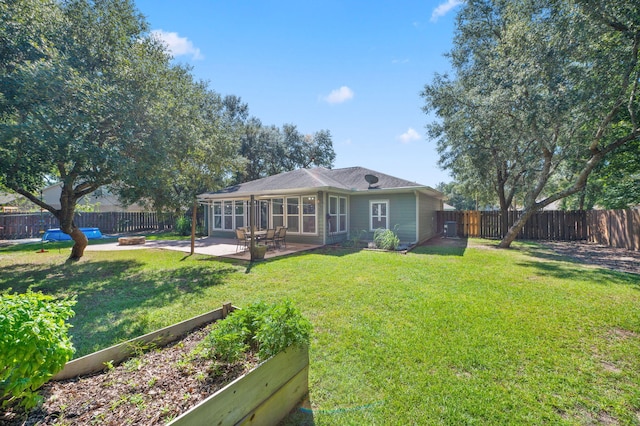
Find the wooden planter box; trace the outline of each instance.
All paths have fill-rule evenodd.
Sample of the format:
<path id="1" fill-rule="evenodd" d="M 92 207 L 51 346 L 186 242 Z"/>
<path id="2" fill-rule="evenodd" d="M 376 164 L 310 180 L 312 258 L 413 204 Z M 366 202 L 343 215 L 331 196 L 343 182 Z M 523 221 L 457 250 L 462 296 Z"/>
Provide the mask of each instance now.
<path id="1" fill-rule="evenodd" d="M 253 370 L 242 376 L 172 421 L 167 424 L 173 426 L 212 425 L 277 425 L 302 399 L 308 392 L 308 378 L 309 362 L 308 347 L 291 347 L 257 366 Z"/>
<path id="2" fill-rule="evenodd" d="M 309 355 L 307 346 L 299 347 L 292 347 L 263 362 L 247 373 L 232 382 L 172 421 L 167 425 L 234 425 L 238 424 L 257 425 L 276 425 L 297 405 L 308 392 Z M 103 371 L 107 362 L 117 364 L 132 356 L 137 343 L 153 343 L 158 347 L 166 345 L 192 330 L 223 318 L 236 308 L 230 304 L 226 304 L 221 308 L 179 323 L 68 362 L 63 369 L 51 380 L 62 380 Z"/>

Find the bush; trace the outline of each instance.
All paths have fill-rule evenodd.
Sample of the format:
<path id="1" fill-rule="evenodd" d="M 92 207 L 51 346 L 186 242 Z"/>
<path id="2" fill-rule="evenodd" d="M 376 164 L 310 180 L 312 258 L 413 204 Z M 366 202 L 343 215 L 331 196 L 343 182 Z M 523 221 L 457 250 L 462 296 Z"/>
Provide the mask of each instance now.
<path id="1" fill-rule="evenodd" d="M 68 332 L 71 325 L 65 321 L 75 314 L 71 308 L 77 302 L 73 299 L 56 300 L 52 297 L 37 293 L 29 292 L 25 294 L 0 294 L 0 377 L 0 399 L 3 408 L 13 405 L 18 405 L 28 409 L 36 405 L 41 400 L 36 390 L 62 369 L 67 361 L 71 359 L 74 351 Z"/>
<path id="2" fill-rule="evenodd" d="M 225 319 L 216 323 L 215 327 L 207 337 L 203 343 L 205 351 L 209 356 L 220 359 L 226 362 L 235 362 L 242 358 L 243 354 L 251 348 L 256 349 L 259 360 L 264 360 L 275 355 L 293 344 L 308 344 L 312 325 L 288 299 L 283 302 L 270 305 L 261 302 L 250 305 L 244 309 L 235 311 Z"/>
<path id="3" fill-rule="evenodd" d="M 175 229 L 178 234 L 184 236 L 191 235 L 191 219 L 184 216 L 180 216 L 176 221 Z"/>
<path id="4" fill-rule="evenodd" d="M 376 247 L 385 250 L 395 250 L 399 246 L 400 242 L 399 238 L 393 230 L 387 229 L 382 229 L 380 228 L 375 230 L 374 235 L 374 240 Z"/>

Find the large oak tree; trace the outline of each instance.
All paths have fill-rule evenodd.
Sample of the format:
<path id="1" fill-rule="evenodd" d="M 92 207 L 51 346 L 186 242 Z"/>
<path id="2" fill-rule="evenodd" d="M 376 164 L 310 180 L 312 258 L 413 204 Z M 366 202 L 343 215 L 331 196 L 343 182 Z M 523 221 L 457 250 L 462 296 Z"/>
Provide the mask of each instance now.
<path id="1" fill-rule="evenodd" d="M 638 51 L 640 43 L 640 12 L 635 1 L 602 2 L 593 0 L 468 0 L 458 16 L 454 47 L 450 54 L 455 76 L 437 76 L 423 91 L 426 112 L 435 112 L 440 120 L 429 125 L 430 134 L 437 139 L 442 162 L 459 182 L 478 182 L 495 189 L 503 209 L 507 209 L 515 194 L 521 194 L 525 204 L 519 220 L 510 227 L 499 246 L 508 247 L 532 214 L 551 203 L 582 191 L 595 167 L 612 152 L 638 139 L 640 135 L 638 86 L 640 74 Z M 564 185 L 556 185 L 560 180 L 553 177 L 563 172 Z"/>
<path id="2" fill-rule="evenodd" d="M 75 243 L 70 258 L 77 261 L 83 254 L 88 240 L 73 222 L 76 201 L 106 184 L 122 189 L 140 184 L 140 177 L 154 177 L 158 184 L 166 184 L 168 180 L 158 177 L 173 167 L 168 162 L 178 157 L 185 159 L 186 155 L 201 153 L 200 147 L 212 140 L 220 142 L 211 144 L 216 156 L 209 166 L 213 174 L 222 168 L 229 152 L 223 146 L 226 139 L 216 137 L 218 129 L 207 116 L 215 97 L 201 84 L 193 81 L 186 70 L 172 64 L 164 45 L 149 36 L 147 25 L 130 0 L 12 0 L 0 3 L 0 15 L 3 21 L 0 27 L 0 96 L 0 184 L 24 196 L 58 218 L 62 231 L 71 235 Z M 44 179 L 52 176 L 62 181 L 61 207 L 56 208 L 41 201 L 38 195 Z M 184 123 L 185 113 L 195 109 L 196 117 Z M 194 96 L 195 104 L 189 104 L 189 96 Z M 182 172 L 189 174 L 186 164 Z"/>

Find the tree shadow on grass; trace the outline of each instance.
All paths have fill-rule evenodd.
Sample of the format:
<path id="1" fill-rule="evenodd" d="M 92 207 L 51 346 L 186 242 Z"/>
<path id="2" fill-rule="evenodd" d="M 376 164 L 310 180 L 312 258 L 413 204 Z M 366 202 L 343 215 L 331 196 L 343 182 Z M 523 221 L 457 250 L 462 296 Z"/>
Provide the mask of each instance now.
<path id="1" fill-rule="evenodd" d="M 76 296 L 77 302 L 74 308 L 76 315 L 71 319 L 73 342 L 77 350 L 76 357 L 146 333 L 158 328 L 158 319 L 152 312 L 182 299 L 202 296 L 208 288 L 226 283 L 227 275 L 237 272 L 238 268 L 228 265 L 216 265 L 200 264 L 173 269 L 155 270 L 144 270 L 141 263 L 134 260 L 115 260 L 90 262 L 71 265 L 45 265 L 23 264 L 0 268 L 0 291 L 9 288 L 14 292 L 39 291 L 57 297 Z"/>

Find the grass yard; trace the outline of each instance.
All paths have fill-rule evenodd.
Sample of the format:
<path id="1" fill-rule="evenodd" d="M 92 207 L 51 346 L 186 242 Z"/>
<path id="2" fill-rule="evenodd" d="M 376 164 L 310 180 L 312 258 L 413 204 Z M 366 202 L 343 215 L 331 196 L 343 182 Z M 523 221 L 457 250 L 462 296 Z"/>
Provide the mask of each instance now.
<path id="1" fill-rule="evenodd" d="M 241 307 L 256 300 L 273 301 L 290 297 L 315 326 L 311 349 L 310 398 L 315 425 L 358 424 L 640 424 L 640 276 L 568 263 L 533 244 L 516 244 L 512 250 L 496 250 L 491 242 L 472 240 L 469 248 L 424 246 L 406 255 L 391 253 L 326 249 L 248 266 L 199 255 L 189 256 L 179 252 L 144 250 L 112 252 L 87 252 L 79 264 L 65 265 L 69 244 L 48 245 L 48 253 L 36 253 L 38 245 L 0 249 L 0 288 L 21 292 L 30 289 L 60 296 L 77 296 L 73 333 L 78 356 L 215 308 L 227 300 Z M 290 423 L 310 421 L 310 414 L 300 413 Z"/>

